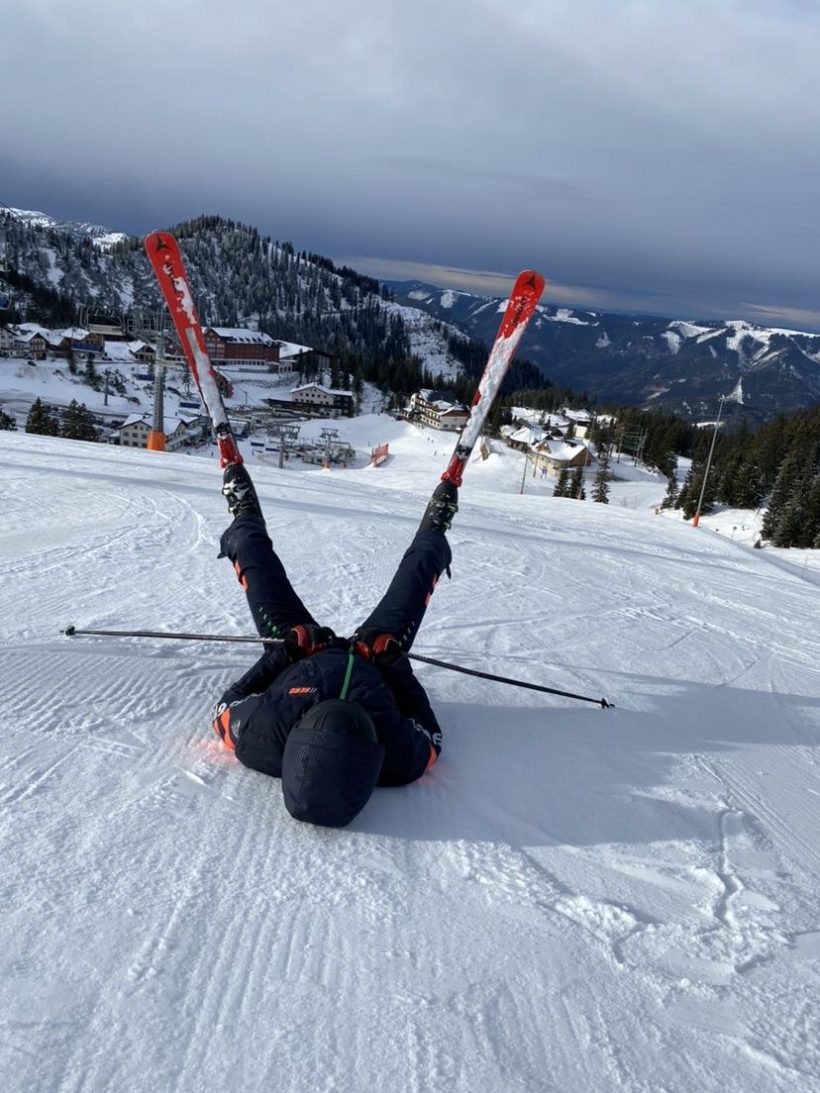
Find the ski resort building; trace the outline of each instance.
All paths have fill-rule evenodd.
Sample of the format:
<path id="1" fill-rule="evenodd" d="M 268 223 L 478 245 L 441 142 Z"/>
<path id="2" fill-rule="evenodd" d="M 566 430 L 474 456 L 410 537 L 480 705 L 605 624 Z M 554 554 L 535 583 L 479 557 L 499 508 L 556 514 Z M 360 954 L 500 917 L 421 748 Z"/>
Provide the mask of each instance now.
<path id="1" fill-rule="evenodd" d="M 177 450 L 185 444 L 203 438 L 203 419 L 198 417 L 185 418 L 179 417 L 164 420 L 165 445 L 167 451 Z M 151 420 L 149 415 L 132 414 L 123 423 L 112 430 L 115 442 L 124 447 L 147 448 L 148 435 L 151 430 Z"/>
<path id="2" fill-rule="evenodd" d="M 0 356 L 9 356 L 13 355 L 13 348 L 15 344 L 15 337 L 11 330 L 7 327 L 0 327 Z"/>
<path id="3" fill-rule="evenodd" d="M 35 359 L 45 359 L 49 356 L 54 357 L 68 357 L 71 353 L 90 352 L 101 353 L 103 348 L 103 339 L 80 327 L 53 330 L 34 323 L 24 323 L 6 327 L 6 336 L 12 339 L 6 354 Z"/>
<path id="4" fill-rule="evenodd" d="M 135 414 L 130 416 L 118 427 L 114 426 L 114 435 L 118 438 L 117 442 L 124 447 L 146 448 L 149 432 L 151 427 L 146 417 Z"/>
<path id="5" fill-rule="evenodd" d="M 564 411 L 567 419 L 574 424 L 575 434 L 577 437 L 584 438 L 588 437 L 591 431 L 594 419 L 592 414 L 582 411 L 568 410 Z"/>
<path id="6" fill-rule="evenodd" d="M 410 406 L 410 419 L 422 425 L 442 430 L 457 431 L 463 427 L 469 416 L 469 409 L 462 403 L 458 401 L 453 393 L 447 390 L 421 389 L 411 395 Z"/>
<path id="7" fill-rule="evenodd" d="M 209 327 L 204 330 L 204 340 L 210 357 L 213 362 L 224 367 L 239 366 L 246 368 L 250 365 L 265 369 L 270 365 L 279 362 L 279 343 L 266 334 L 258 331 L 239 328 Z"/>
<path id="8" fill-rule="evenodd" d="M 559 438 L 558 439 L 548 438 L 535 445 L 532 450 L 535 456 L 535 470 L 542 469 L 549 474 L 559 474 L 561 470 L 579 467 L 586 467 L 594 461 L 590 450 L 584 442 L 580 440 Z"/>
<path id="9" fill-rule="evenodd" d="M 123 364 L 132 364 L 136 362 L 153 363 L 156 357 L 156 351 L 154 347 L 144 341 L 138 340 L 127 342 L 112 341 L 106 340 L 104 344 L 104 351 L 103 356 L 107 360 Z"/>
<path id="10" fill-rule="evenodd" d="M 41 360 L 45 359 L 49 351 L 54 351 L 54 338 L 51 331 L 33 324 L 23 324 L 23 325 L 11 328 L 14 338 L 12 354 L 34 360 Z"/>
<path id="11" fill-rule="evenodd" d="M 291 391 L 291 405 L 295 408 L 311 409 L 315 408 L 327 412 L 328 416 L 336 417 L 345 415 L 350 417 L 355 411 L 355 398 L 352 391 L 328 388 L 318 383 L 308 383 L 295 388 Z"/>
<path id="12" fill-rule="evenodd" d="M 298 373 L 302 376 L 316 375 L 320 368 L 329 369 L 331 359 L 329 355 L 318 351 L 310 347 L 278 340 L 279 356 L 278 368 L 274 365 L 271 370 L 280 374 Z"/>

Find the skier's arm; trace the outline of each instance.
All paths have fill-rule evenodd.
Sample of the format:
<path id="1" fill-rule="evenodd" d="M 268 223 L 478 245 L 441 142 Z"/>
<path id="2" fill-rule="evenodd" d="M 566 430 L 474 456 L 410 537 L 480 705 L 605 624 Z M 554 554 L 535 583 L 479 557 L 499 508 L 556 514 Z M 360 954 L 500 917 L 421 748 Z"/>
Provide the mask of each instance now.
<path id="1" fill-rule="evenodd" d="M 234 750 L 235 744 L 230 730 L 231 708 L 250 696 L 261 694 L 291 662 L 289 653 L 284 645 L 268 646 L 263 654 L 251 668 L 225 691 L 216 704 L 212 717 L 212 728 L 229 749 Z"/>
<path id="2" fill-rule="evenodd" d="M 380 665 L 384 677 L 391 691 L 402 718 L 396 740 L 385 741 L 387 751 L 380 779 L 382 785 L 400 785 L 416 780 L 435 762 L 441 752 L 442 742 L 442 732 L 425 690 L 416 678 L 406 657 L 401 657 L 393 663 Z"/>
<path id="3" fill-rule="evenodd" d="M 416 677 L 406 656 L 402 656 L 391 663 L 381 663 L 377 662 L 400 710 L 403 715 L 413 717 L 428 726 L 433 726 L 438 733 L 440 730 L 425 690 Z"/>
<path id="4" fill-rule="evenodd" d="M 270 645 L 253 666 L 226 690 L 219 701 L 229 704 L 249 695 L 262 693 L 291 662 L 288 650 L 284 645 Z"/>

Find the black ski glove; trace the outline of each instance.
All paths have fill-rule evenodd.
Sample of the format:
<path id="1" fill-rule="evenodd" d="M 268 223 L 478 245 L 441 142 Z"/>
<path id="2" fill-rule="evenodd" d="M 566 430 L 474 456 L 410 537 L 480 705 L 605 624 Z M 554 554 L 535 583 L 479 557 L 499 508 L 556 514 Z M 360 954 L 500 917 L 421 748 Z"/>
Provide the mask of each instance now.
<path id="1" fill-rule="evenodd" d="M 329 647 L 337 639 L 334 631 L 328 627 L 323 627 L 316 624 L 299 624 L 288 632 L 284 638 L 285 647 L 291 661 L 297 661 Z"/>
<path id="2" fill-rule="evenodd" d="M 374 630 L 357 630 L 354 636 L 357 652 L 366 659 L 380 667 L 392 665 L 402 656 L 402 651 L 398 641 L 393 635 L 378 632 Z"/>

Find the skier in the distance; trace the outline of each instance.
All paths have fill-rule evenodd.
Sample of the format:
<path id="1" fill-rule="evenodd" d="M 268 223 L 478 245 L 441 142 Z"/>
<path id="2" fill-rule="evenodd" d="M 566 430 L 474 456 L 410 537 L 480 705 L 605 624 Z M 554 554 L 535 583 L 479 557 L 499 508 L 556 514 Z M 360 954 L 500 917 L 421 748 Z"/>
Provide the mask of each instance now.
<path id="1" fill-rule="evenodd" d="M 445 534 L 458 507 L 456 486 L 446 481 L 440 482 L 383 598 L 350 639 L 338 638 L 330 628 L 319 625 L 293 589 L 269 537 L 253 483 L 243 463 L 225 467 L 223 489 L 233 521 L 221 538 L 221 554 L 232 561 L 260 636 L 284 639 L 281 644 L 269 645 L 254 666 L 222 695 L 214 712 L 213 729 L 244 765 L 281 779 L 285 806 L 294 818 L 319 825 L 341 827 L 349 823 L 366 804 L 375 786 L 401 786 L 417 779 L 436 761 L 441 749 L 441 730 L 426 694 L 404 653 L 410 649 L 439 576 L 449 565 L 452 556 Z"/>

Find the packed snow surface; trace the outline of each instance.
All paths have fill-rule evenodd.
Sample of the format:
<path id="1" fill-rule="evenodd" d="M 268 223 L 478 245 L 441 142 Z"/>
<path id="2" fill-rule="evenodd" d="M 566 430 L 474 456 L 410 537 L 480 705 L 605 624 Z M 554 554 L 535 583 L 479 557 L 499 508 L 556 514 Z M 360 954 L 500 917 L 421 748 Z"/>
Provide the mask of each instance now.
<path id="1" fill-rule="evenodd" d="M 443 758 L 418 784 L 377 792 L 350 829 L 324 830 L 294 823 L 285 812 L 278 782 L 240 767 L 210 733 L 210 704 L 257 656 L 252 646 L 61 636 L 65 626 L 251 633 L 242 592 L 216 543 L 227 519 L 216 458 L 134 451 L 0 432 L 4 470 L 0 600 L 3 731 L 0 737 L 0 849 L 4 942 L 0 950 L 0 1086 L 4 1091 L 63 1093 L 334 1090 L 401 1093 L 802 1091 L 820 1089 L 820 642 L 817 574 L 709 530 L 654 516 L 665 480 L 615 482 L 609 506 L 550 497 L 551 484 L 522 477 L 523 455 L 500 450 L 469 466 L 453 531 L 454 573 L 439 584 L 413 651 L 616 702 L 612 710 L 417 665 L 444 728 Z M 349 633 L 386 587 L 452 447 L 452 439 L 374 416 L 338 424 L 360 450 L 388 440 L 392 457 L 380 468 L 310 469 L 292 460 L 281 470 L 249 458 L 274 541 L 298 589 L 319 619 Z"/>

